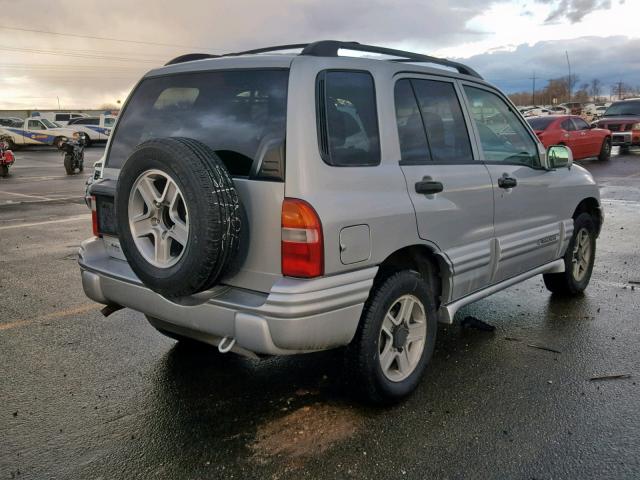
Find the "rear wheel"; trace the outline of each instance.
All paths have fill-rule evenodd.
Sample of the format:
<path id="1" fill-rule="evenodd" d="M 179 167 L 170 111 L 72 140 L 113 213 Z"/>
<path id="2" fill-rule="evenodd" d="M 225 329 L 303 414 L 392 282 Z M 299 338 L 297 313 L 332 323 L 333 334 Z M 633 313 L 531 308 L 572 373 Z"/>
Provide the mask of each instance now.
<path id="1" fill-rule="evenodd" d="M 565 271 L 561 273 L 544 274 L 543 277 L 545 285 L 549 291 L 557 294 L 568 295 L 577 295 L 583 292 L 588 286 L 591 276 L 595 258 L 596 246 L 596 229 L 594 221 L 591 215 L 587 213 L 581 213 L 574 221 L 574 232 L 564 256 Z"/>
<path id="2" fill-rule="evenodd" d="M 607 161 L 610 159 L 611 153 L 611 141 L 609 138 L 605 138 L 602 144 L 600 152 L 598 158 L 601 161 Z"/>
<path id="3" fill-rule="evenodd" d="M 74 173 L 73 160 L 72 156 L 70 154 L 66 154 L 64 158 L 64 167 L 67 175 L 71 175 Z"/>
<path id="4" fill-rule="evenodd" d="M 375 403 L 391 403 L 399 400 L 411 393 L 416 387 L 433 353 L 437 328 L 437 323 L 434 298 L 430 285 L 416 272 L 405 270 L 394 274 L 379 282 L 372 291 L 365 305 L 356 335 L 347 350 L 347 367 L 366 399 Z"/>

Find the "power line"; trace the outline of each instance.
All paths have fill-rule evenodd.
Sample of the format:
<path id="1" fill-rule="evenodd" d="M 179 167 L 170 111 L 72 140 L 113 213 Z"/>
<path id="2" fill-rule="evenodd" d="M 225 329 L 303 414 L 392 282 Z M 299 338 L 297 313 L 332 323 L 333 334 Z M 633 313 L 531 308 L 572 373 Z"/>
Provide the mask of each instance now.
<path id="1" fill-rule="evenodd" d="M 72 57 L 77 58 L 85 58 L 107 60 L 141 62 L 158 64 L 157 60 L 127 57 L 121 57 L 102 55 L 87 54 L 70 52 L 45 50 L 25 48 L 2 46 L 0 46 L 0 50 L 19 52 L 26 52 L 30 53 Z"/>
<path id="2" fill-rule="evenodd" d="M 171 44 L 127 39 L 122 39 L 106 37 L 57 32 L 45 30 L 30 29 L 18 27 L 11 27 L 3 25 L 0 25 L 0 29 L 10 30 L 53 35 L 88 39 L 129 43 L 167 47 L 174 48 L 184 48 L 206 50 L 212 51 L 212 49 L 208 47 L 183 45 L 177 44 Z"/>

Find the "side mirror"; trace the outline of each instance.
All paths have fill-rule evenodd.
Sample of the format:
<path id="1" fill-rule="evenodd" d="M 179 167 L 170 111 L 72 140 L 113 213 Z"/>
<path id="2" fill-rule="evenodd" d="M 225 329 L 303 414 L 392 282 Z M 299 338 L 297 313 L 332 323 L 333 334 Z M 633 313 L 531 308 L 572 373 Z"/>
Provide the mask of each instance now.
<path id="1" fill-rule="evenodd" d="M 570 168 L 573 162 L 573 155 L 571 150 L 569 147 L 562 145 L 553 145 L 548 148 L 547 153 L 547 163 L 550 169 L 564 168 L 565 167 Z"/>

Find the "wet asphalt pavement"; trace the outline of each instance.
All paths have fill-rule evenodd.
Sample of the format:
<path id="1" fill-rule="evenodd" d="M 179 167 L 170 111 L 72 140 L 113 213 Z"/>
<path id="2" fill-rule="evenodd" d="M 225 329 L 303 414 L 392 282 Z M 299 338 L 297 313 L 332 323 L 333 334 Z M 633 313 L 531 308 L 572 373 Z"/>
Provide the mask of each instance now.
<path id="1" fill-rule="evenodd" d="M 440 326 L 434 358 L 417 392 L 401 405 L 384 409 L 365 407 L 349 394 L 339 351 L 256 361 L 177 344 L 155 332 L 140 314 L 126 309 L 103 319 L 98 306 L 83 296 L 75 256 L 79 242 L 90 235 L 90 216 L 82 200 L 84 176 L 67 177 L 56 151 L 20 151 L 10 179 L 0 178 L 0 478 L 48 479 L 369 478 L 375 479 L 468 478 L 549 479 L 568 478 L 640 479 L 640 282 L 640 249 L 640 152 L 615 157 L 608 163 L 582 162 L 601 182 L 606 216 L 591 285 L 584 297 L 570 300 L 554 298 L 545 290 L 541 278 L 535 278 L 459 311 L 457 321 L 471 314 L 497 327 L 493 334 L 458 326 Z M 628 374 L 631 378 L 591 381 L 592 376 Z M 91 165 L 102 152 L 94 147 L 88 151 L 86 165 Z M 530 347 L 539 345 L 558 352 Z"/>

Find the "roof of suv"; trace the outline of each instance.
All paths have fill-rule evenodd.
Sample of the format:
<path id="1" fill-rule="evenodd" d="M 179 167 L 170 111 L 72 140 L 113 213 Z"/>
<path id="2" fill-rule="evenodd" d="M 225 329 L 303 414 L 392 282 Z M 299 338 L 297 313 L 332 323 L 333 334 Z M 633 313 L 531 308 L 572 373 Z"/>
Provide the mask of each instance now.
<path id="1" fill-rule="evenodd" d="M 198 53 L 182 55 L 171 60 L 164 67 L 150 71 L 146 76 L 153 76 L 179 72 L 196 71 L 229 67 L 236 68 L 262 67 L 289 68 L 291 64 L 296 58 L 311 57 L 338 58 L 360 63 L 365 62 L 382 62 L 390 66 L 395 65 L 395 70 L 403 70 L 402 64 L 411 63 L 411 70 L 418 68 L 426 73 L 433 73 L 441 75 L 445 73 L 450 76 L 472 78 L 477 81 L 484 83 L 482 78 L 475 70 L 461 63 L 417 53 L 362 44 L 355 42 L 343 42 L 332 40 L 326 40 L 307 44 L 297 44 L 276 46 L 220 55 L 214 55 Z M 353 56 L 339 55 L 339 50 L 343 50 L 378 55 L 377 59 L 370 56 Z M 427 67 L 423 65 L 435 65 L 446 69 Z M 300 53 L 294 53 L 290 50 L 301 50 Z"/>

